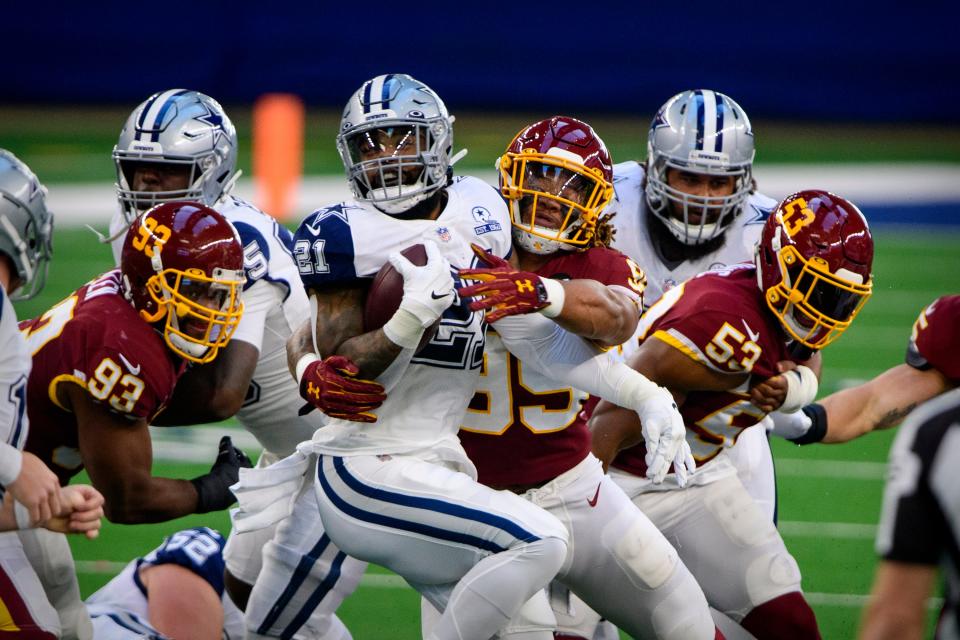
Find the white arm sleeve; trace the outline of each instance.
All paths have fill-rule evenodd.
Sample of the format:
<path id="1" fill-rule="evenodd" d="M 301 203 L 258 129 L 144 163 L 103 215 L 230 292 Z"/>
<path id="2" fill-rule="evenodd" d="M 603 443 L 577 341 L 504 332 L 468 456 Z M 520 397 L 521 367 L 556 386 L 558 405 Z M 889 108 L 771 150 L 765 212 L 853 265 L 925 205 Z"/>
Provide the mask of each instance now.
<path id="1" fill-rule="evenodd" d="M 13 483 L 19 475 L 22 467 L 22 452 L 18 449 L 4 442 L 0 442 L 0 485 L 6 486 Z"/>
<path id="2" fill-rule="evenodd" d="M 582 338 L 565 330 L 551 320 L 539 314 L 526 314 L 503 318 L 496 323 L 495 327 L 507 349 L 523 362 L 558 382 L 566 384 L 624 407 L 637 411 L 642 403 L 661 388 L 622 362 L 616 361 Z"/>
<path id="3" fill-rule="evenodd" d="M 265 280 L 259 280 L 242 293 L 242 298 L 244 305 L 243 315 L 232 338 L 232 339 L 247 342 L 261 351 L 268 312 L 282 305 L 283 299 L 283 294 L 278 287 Z"/>

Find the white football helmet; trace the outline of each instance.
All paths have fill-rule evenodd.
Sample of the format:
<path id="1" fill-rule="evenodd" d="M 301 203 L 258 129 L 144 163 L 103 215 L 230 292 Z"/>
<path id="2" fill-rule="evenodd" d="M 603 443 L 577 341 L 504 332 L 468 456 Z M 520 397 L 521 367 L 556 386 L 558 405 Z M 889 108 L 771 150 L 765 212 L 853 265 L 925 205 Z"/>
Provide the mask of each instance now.
<path id="1" fill-rule="evenodd" d="M 45 199 L 47 191 L 26 164 L 21 161 L 8 151 L 0 149 L 0 251 L 11 258 L 21 285 L 16 292 L 9 295 L 12 300 L 26 300 L 36 295 L 44 286 L 52 250 L 53 215 L 46 208 Z"/>
<path id="2" fill-rule="evenodd" d="M 740 212 L 753 188 L 752 165 L 755 153 L 753 132 L 747 115 L 737 103 L 724 94 L 709 90 L 688 90 L 673 96 L 659 109 L 649 128 L 646 187 L 646 199 L 651 211 L 680 242 L 689 245 L 698 245 L 718 237 Z M 715 197 L 693 196 L 667 185 L 667 172 L 670 168 L 714 176 L 735 176 L 735 186 L 732 195 Z M 698 220 L 692 221 L 692 213 L 696 213 Z M 678 207 L 670 207 L 672 201 Z"/>
<path id="3" fill-rule="evenodd" d="M 124 125 L 113 153 L 117 177 L 117 194 L 128 225 L 142 212 L 160 203 L 178 200 L 192 200 L 211 206 L 231 190 L 239 174 L 235 169 L 237 158 L 237 133 L 232 123 L 216 100 L 199 92 L 183 89 L 173 89 L 154 94 L 134 109 Z M 188 186 L 183 190 L 155 192 L 132 190 L 133 174 L 138 163 L 157 163 L 190 167 Z"/>
<path id="4" fill-rule="evenodd" d="M 389 74 L 378 76 L 364 83 L 351 97 L 343 112 L 337 144 L 353 194 L 359 200 L 371 203 L 383 212 L 394 215 L 407 211 L 447 184 L 451 160 L 450 156 L 453 142 L 452 124 L 454 120 L 437 94 L 424 84 L 405 74 Z"/>

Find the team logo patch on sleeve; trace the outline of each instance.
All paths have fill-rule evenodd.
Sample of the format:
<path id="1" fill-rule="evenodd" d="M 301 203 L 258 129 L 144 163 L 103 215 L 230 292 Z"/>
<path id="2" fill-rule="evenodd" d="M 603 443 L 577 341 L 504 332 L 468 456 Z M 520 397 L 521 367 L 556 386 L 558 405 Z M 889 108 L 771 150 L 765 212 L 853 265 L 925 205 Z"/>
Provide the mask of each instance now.
<path id="1" fill-rule="evenodd" d="M 481 206 L 474 206 L 471 213 L 477 223 L 482 223 L 478 226 L 474 226 L 475 235 L 481 235 L 492 232 L 501 230 L 501 224 L 495 220 L 491 220 L 491 214 L 487 209 Z"/>

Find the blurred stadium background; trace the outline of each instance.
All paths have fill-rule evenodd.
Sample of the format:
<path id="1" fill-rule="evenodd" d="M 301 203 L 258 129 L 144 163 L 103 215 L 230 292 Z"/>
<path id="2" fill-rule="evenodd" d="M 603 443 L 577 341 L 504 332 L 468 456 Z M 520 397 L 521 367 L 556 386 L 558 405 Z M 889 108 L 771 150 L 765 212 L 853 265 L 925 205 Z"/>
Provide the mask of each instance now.
<path id="1" fill-rule="evenodd" d="M 274 13 L 214 3 L 192 6 L 184 24 L 111 0 L 92 9 L 79 4 L 50 11 L 42 3 L 19 3 L 9 24 L 27 25 L 8 34 L 9 50 L 31 53 L 6 59 L 0 95 L 0 144 L 27 162 L 48 187 L 57 222 L 50 279 L 42 297 L 17 305 L 21 319 L 37 314 L 110 265 L 110 253 L 84 225 L 104 229 L 114 207 L 110 153 L 122 124 L 132 108 L 154 91 L 180 86 L 206 92 L 222 101 L 240 134 L 240 196 L 257 197 L 253 171 L 252 109 L 260 96 L 276 91 L 299 95 L 306 104 L 302 177 L 286 222 L 293 225 L 316 206 L 348 194 L 334 142 L 341 106 L 365 78 L 381 73 L 406 72 L 434 87 L 456 116 L 455 147 L 471 151 L 457 169 L 494 181 L 493 162 L 518 128 L 536 119 L 563 112 L 589 121 L 606 141 L 616 161 L 644 158 L 647 125 L 659 104 L 684 88 L 709 87 L 731 94 L 752 118 L 757 144 L 756 174 L 761 191 L 778 198 L 800 188 L 829 188 L 859 203 L 877 232 L 876 293 L 847 335 L 826 352 L 822 393 L 869 378 L 901 361 L 915 314 L 939 294 L 957 292 L 960 269 L 960 130 L 956 126 L 960 46 L 951 31 L 957 8 L 942 1 L 908 13 L 888 2 L 873 3 L 867 29 L 859 7 L 813 2 L 787 21 L 776 4 L 723 12 L 711 3 L 609 6 L 602 14 L 522 7 L 473 8 L 456 23 L 424 7 L 400 20 L 364 19 L 352 5 L 310 5 Z M 872 549 L 891 431 L 843 446 L 801 448 L 775 441 L 780 497 L 780 529 L 799 562 L 825 638 L 853 638 L 870 587 L 875 559 Z M 393 574 L 371 568 L 358 593 L 344 604 L 340 613 L 357 640 L 418 637 L 418 596 Z M 226 512 L 147 526 L 107 526 L 98 541 L 73 540 L 83 595 L 93 592 L 132 558 L 149 550 L 167 533 L 199 523 L 229 530 Z M 225 425 L 155 431 L 156 474 L 190 478 L 207 470 Z M 151 33 L 190 28 L 190 36 L 151 40 Z M 240 433 L 236 438 L 254 456 L 256 442 Z M 105 17 L 123 15 L 123 28 Z M 376 15 L 376 7 L 364 5 L 364 15 Z"/>

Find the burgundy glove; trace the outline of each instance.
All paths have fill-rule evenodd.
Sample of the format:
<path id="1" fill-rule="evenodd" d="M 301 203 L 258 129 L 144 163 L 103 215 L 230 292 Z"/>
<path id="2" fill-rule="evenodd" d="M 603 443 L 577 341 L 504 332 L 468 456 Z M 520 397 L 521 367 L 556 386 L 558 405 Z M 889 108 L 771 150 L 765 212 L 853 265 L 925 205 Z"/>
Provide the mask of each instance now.
<path id="1" fill-rule="evenodd" d="M 495 255 L 488 253 L 476 244 L 472 244 L 473 252 L 490 267 L 484 268 L 460 269 L 459 277 L 480 282 L 457 290 L 461 297 L 474 297 L 468 308 L 473 311 L 486 310 L 486 321 L 492 323 L 504 317 L 535 312 L 545 308 L 550 304 L 546 288 L 543 283 L 541 277 L 534 273 L 517 270 L 507 261 Z"/>
<path id="2" fill-rule="evenodd" d="M 347 358 L 342 356 L 331 356 L 325 359 L 312 362 L 305 369 L 300 381 L 300 395 L 310 403 L 301 409 L 300 416 L 316 407 L 331 417 L 360 422 L 371 423 L 376 421 L 376 416 L 369 412 L 379 407 L 386 398 L 383 386 L 376 382 L 356 378 L 360 368 Z"/>

